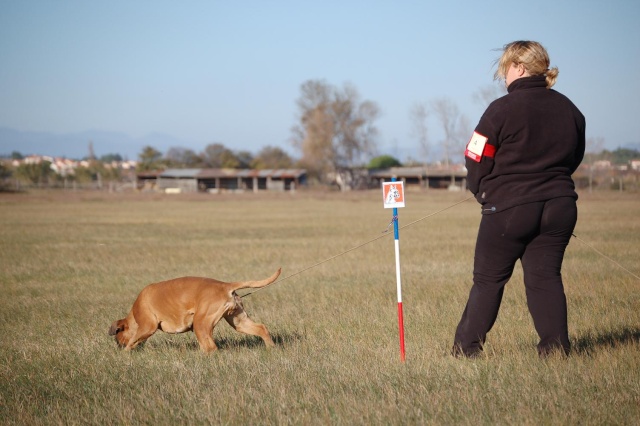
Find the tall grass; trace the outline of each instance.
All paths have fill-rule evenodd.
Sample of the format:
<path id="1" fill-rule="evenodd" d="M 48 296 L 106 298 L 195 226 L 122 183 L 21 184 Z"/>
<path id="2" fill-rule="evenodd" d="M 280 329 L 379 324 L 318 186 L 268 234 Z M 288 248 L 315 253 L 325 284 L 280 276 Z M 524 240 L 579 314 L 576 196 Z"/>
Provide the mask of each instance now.
<path id="1" fill-rule="evenodd" d="M 640 201 L 636 195 L 582 194 L 577 237 L 568 248 L 563 271 L 569 306 L 570 334 L 575 351 L 569 358 L 538 359 L 535 348 L 537 337 L 526 307 L 520 269 L 507 286 L 499 318 L 489 337 L 485 358 L 473 361 L 454 359 L 447 354 L 469 290 L 475 237 L 480 216 L 474 199 L 400 230 L 407 360 L 400 363 L 392 234 L 354 250 L 348 250 L 383 235 L 392 214 L 383 208 L 379 191 L 348 194 L 210 195 L 184 196 L 45 193 L 0 196 L 0 423 L 5 424 L 509 424 L 636 424 L 640 416 L 640 282 L 581 242 L 586 241 L 637 274 L 640 270 Z M 170 335 L 158 332 L 139 350 L 123 353 L 106 333 L 111 322 L 125 315 L 141 288 L 151 282 L 184 275 L 208 276 L 224 280 L 265 278 L 281 265 L 284 273 L 279 282 L 242 300 L 252 318 L 267 325 L 278 345 L 267 351 L 259 338 L 241 335 L 222 323 L 213 332 L 219 351 L 211 355 L 200 354 L 194 334 Z M 467 195 L 435 192 L 407 194 L 407 207 L 399 211 L 401 227 L 461 200 Z M 347 251 L 344 255 L 305 271 L 310 266 Z"/>

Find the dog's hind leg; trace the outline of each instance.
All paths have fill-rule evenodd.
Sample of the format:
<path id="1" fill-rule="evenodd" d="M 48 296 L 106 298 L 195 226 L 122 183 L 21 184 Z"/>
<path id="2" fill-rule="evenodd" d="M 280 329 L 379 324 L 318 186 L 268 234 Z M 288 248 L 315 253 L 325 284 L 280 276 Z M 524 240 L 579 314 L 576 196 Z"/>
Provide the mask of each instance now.
<path id="1" fill-rule="evenodd" d="M 193 330 L 199 343 L 201 350 L 205 352 L 212 352 L 218 349 L 212 336 L 214 328 L 223 316 L 225 311 L 229 309 L 230 303 L 226 303 L 214 312 L 196 313 L 193 322 Z"/>
<path id="2" fill-rule="evenodd" d="M 235 309 L 227 313 L 224 317 L 225 319 L 236 331 L 247 334 L 261 337 L 267 347 L 273 347 L 275 345 L 267 329 L 263 324 L 257 323 L 250 319 L 244 309 L 241 303 L 237 303 Z"/>
<path id="3" fill-rule="evenodd" d="M 131 338 L 127 344 L 124 350 L 129 350 L 133 349 L 141 343 L 148 339 L 152 335 L 157 331 L 157 326 L 151 325 L 141 326 L 139 325 L 135 333 Z"/>
<path id="4" fill-rule="evenodd" d="M 193 330 L 195 334 L 199 344 L 201 350 L 205 352 L 212 352 L 218 350 L 214 340 L 212 336 L 213 328 L 202 321 L 197 323 L 194 319 L 194 325 Z"/>
<path id="5" fill-rule="evenodd" d="M 125 347 L 125 350 L 129 350 L 133 349 L 153 335 L 158 329 L 159 324 L 157 318 L 148 307 L 144 308 L 146 304 L 143 295 L 146 289 L 143 290 L 134 303 L 131 311 L 127 318 L 131 333 L 128 342 Z"/>

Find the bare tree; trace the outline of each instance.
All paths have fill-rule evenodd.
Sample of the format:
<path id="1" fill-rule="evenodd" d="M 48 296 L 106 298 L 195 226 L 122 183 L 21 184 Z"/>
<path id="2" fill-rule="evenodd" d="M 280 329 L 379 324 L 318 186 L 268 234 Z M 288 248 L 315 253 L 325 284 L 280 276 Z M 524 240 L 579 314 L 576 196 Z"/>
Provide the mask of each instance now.
<path id="1" fill-rule="evenodd" d="M 450 155 L 452 151 L 457 152 L 461 150 L 464 143 L 468 141 L 472 128 L 468 119 L 465 115 L 461 114 L 456 104 L 448 98 L 440 98 L 432 102 L 432 107 L 437 119 L 440 124 L 444 134 L 444 138 L 442 142 L 443 146 L 443 154 L 445 167 L 450 167 Z"/>
<path id="2" fill-rule="evenodd" d="M 334 120 L 334 148 L 339 166 L 350 167 L 361 161 L 367 155 L 371 154 L 375 145 L 374 140 L 378 130 L 372 124 L 379 114 L 378 106 L 370 101 L 359 102 L 359 95 L 356 89 L 350 85 L 345 85 L 342 91 L 335 90 L 331 109 Z"/>
<path id="3" fill-rule="evenodd" d="M 450 152 L 458 134 L 458 122 L 460 115 L 459 109 L 454 102 L 447 98 L 440 98 L 433 101 L 432 106 L 434 112 L 441 126 L 444 133 L 443 147 L 443 151 L 445 167 L 449 168 L 450 160 Z"/>
<path id="4" fill-rule="evenodd" d="M 428 128 L 427 121 L 429 114 L 427 107 L 421 103 L 417 103 L 410 109 L 410 118 L 412 125 L 412 136 L 417 139 L 419 144 L 421 157 L 423 158 L 423 163 L 425 166 L 428 162 L 429 151 Z"/>
<path id="5" fill-rule="evenodd" d="M 322 182 L 324 177 L 333 170 L 333 166 L 335 162 L 335 154 L 332 148 L 332 142 L 334 131 L 334 124 L 330 117 L 328 110 L 328 105 L 320 104 L 312 109 L 304 112 L 301 117 L 301 125 L 296 126 L 292 129 L 293 135 L 292 141 L 294 146 L 298 148 L 301 152 L 300 164 L 308 170 L 310 175 L 315 177 Z"/>
<path id="6" fill-rule="evenodd" d="M 342 89 L 336 88 L 320 80 L 309 80 L 301 85 L 301 94 L 297 101 L 299 113 L 299 123 L 292 128 L 292 143 L 302 154 L 300 162 L 313 175 L 322 182 L 328 174 L 333 174 L 336 181 L 343 191 L 352 188 L 357 184 L 352 168 L 374 152 L 377 132 L 374 122 L 379 116 L 378 104 L 368 100 L 362 101 L 355 87 L 346 83 Z"/>
<path id="7" fill-rule="evenodd" d="M 491 102 L 504 95 L 507 93 L 506 88 L 502 85 L 495 84 L 491 84 L 481 88 L 473 94 L 473 100 L 484 108 L 487 108 Z"/>
<path id="8" fill-rule="evenodd" d="M 301 93 L 296 102 L 299 112 L 299 123 L 292 128 L 292 143 L 301 153 L 300 164 L 307 169 L 310 175 L 315 177 L 322 182 L 324 177 L 331 172 L 335 161 L 332 147 L 334 130 L 334 123 L 331 118 L 330 107 L 333 88 L 323 81 L 315 80 L 308 80 L 300 86 Z"/>
<path id="9" fill-rule="evenodd" d="M 456 131 L 458 132 L 455 138 L 454 148 L 461 148 L 463 144 L 466 145 L 470 138 L 474 129 L 468 117 L 462 114 L 459 118 Z"/>
<path id="10" fill-rule="evenodd" d="M 93 142 L 90 139 L 88 146 L 88 155 L 87 159 L 90 161 L 92 161 L 96 160 L 96 156 L 94 150 Z"/>

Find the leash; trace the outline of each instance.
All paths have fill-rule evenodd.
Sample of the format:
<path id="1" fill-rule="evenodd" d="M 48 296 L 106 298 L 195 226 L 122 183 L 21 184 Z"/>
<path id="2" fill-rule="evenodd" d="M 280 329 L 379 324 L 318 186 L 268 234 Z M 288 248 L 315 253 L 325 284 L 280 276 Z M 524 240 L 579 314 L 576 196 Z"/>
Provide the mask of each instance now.
<path id="1" fill-rule="evenodd" d="M 593 246 L 589 244 L 585 241 L 574 234 L 572 232 L 572 236 L 585 245 L 601 256 L 608 260 L 620 268 L 625 271 L 630 275 L 634 277 L 639 280 L 640 280 L 640 276 L 637 275 L 610 257 L 606 255 L 597 249 Z"/>
<path id="2" fill-rule="evenodd" d="M 242 298 L 248 296 L 264 289 L 275 283 L 279 283 L 293 277 L 301 274 L 309 270 L 331 261 L 337 258 L 359 249 L 369 244 L 386 237 L 391 234 L 388 232 L 391 225 L 398 220 L 397 216 L 394 216 L 389 224 L 382 234 L 363 243 L 330 257 L 305 268 L 256 290 L 240 296 Z M 572 236 L 586 246 L 604 258 L 608 260 L 635 278 L 640 280 L 640 277 L 610 257 L 606 255 L 576 235 L 572 233 Z M 475 197 L 471 196 L 462 200 L 407 224 L 400 227 L 400 230 L 407 228 L 465 202 Z"/>
<path id="3" fill-rule="evenodd" d="M 394 216 L 387 229 L 382 232 L 382 234 L 363 243 L 314 264 L 274 282 L 256 290 L 240 296 L 242 298 L 248 296 L 264 289 L 275 283 L 279 283 L 293 277 L 301 274 L 307 271 L 351 252 L 359 249 L 369 244 L 393 234 L 388 232 L 390 225 L 397 221 L 397 216 Z M 409 223 L 399 228 L 401 230 L 427 219 L 474 198 L 474 196 L 469 197 L 464 199 L 435 212 Z"/>

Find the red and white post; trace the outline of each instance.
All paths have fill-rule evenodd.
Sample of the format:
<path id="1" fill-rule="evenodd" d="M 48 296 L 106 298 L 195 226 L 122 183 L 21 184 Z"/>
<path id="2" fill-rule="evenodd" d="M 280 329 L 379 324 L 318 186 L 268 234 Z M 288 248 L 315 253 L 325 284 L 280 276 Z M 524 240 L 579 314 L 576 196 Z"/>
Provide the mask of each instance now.
<path id="1" fill-rule="evenodd" d="M 398 182 L 393 177 L 391 182 L 383 182 L 383 190 L 384 208 L 393 208 L 393 216 L 392 220 L 394 227 L 395 260 L 396 272 L 397 291 L 398 309 L 398 317 L 401 361 L 405 362 L 405 346 L 404 335 L 403 312 L 402 302 L 401 279 L 400 257 L 399 246 L 399 234 L 398 213 L 397 209 L 405 206 L 404 199 L 404 186 L 402 181 Z"/>

